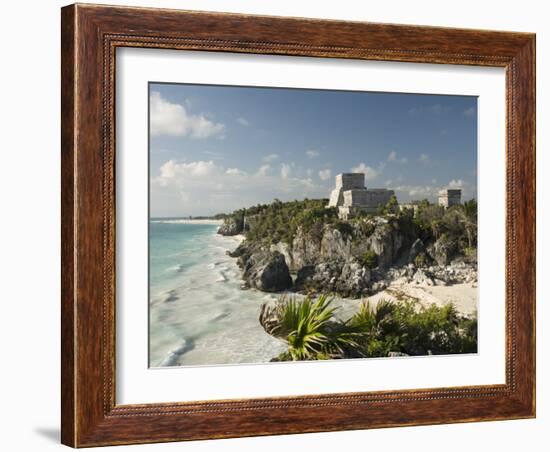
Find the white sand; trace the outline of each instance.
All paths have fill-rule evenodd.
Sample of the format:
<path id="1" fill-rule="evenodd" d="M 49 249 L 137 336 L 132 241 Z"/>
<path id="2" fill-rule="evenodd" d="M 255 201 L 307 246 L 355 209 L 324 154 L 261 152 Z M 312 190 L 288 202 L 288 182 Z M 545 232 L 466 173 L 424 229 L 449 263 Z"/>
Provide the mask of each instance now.
<path id="1" fill-rule="evenodd" d="M 384 290 L 372 296 L 362 299 L 335 299 L 333 303 L 338 309 L 335 314 L 339 318 L 344 320 L 352 316 L 359 308 L 363 302 L 375 304 L 381 300 L 396 301 L 403 299 L 412 299 L 424 305 L 434 304 L 441 306 L 449 303 L 453 303 L 459 312 L 465 315 L 473 314 L 477 309 L 477 305 L 478 289 L 470 284 L 457 284 L 446 286 L 422 286 L 411 284 L 406 284 L 394 283 Z"/>

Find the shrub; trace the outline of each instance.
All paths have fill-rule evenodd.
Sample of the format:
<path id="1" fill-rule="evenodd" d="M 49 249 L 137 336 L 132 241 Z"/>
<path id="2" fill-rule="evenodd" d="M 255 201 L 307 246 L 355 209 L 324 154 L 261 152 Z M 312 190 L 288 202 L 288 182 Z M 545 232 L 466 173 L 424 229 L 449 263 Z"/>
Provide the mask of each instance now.
<path id="1" fill-rule="evenodd" d="M 471 262 L 475 262 L 477 259 L 477 249 L 475 248 L 470 247 L 466 247 L 463 249 L 464 257 L 465 255 L 467 261 Z"/>
<path id="2" fill-rule="evenodd" d="M 344 238 L 345 238 L 353 236 L 353 228 L 348 222 L 338 221 L 334 223 L 334 229 L 338 230 Z"/>
<path id="3" fill-rule="evenodd" d="M 416 267 L 422 267 L 426 265 L 427 263 L 427 258 L 425 254 L 423 253 L 419 254 L 414 258 L 414 263 Z"/>
<path id="4" fill-rule="evenodd" d="M 301 300 L 294 298 L 282 297 L 274 307 L 268 307 L 264 303 L 260 316 L 260 322 L 266 331 L 274 336 L 284 339 L 288 344 L 288 350 L 279 357 L 280 360 L 287 358 L 294 360 L 312 360 L 327 359 L 342 353 L 342 346 L 352 344 L 352 335 L 344 325 L 333 321 L 332 317 L 335 309 L 330 306 L 332 300 L 325 295 L 321 295 L 315 302 L 308 296 Z"/>
<path id="5" fill-rule="evenodd" d="M 367 250 L 362 256 L 360 260 L 360 263 L 365 267 L 372 269 L 376 267 L 378 263 L 378 258 L 377 254 L 373 251 L 371 250 Z"/>
<path id="6" fill-rule="evenodd" d="M 415 355 L 472 353 L 477 351 L 477 315 L 471 317 L 460 315 L 452 304 L 423 306 L 413 301 L 400 301 L 392 302 L 381 300 L 374 306 L 366 303 L 347 321 L 336 320 L 333 316 L 335 309 L 330 307 L 331 300 L 321 295 L 315 302 L 309 296 L 300 301 L 284 297 L 273 307 L 262 306 L 260 322 L 267 332 L 286 341 L 289 349 L 277 357 L 276 360 L 303 360 L 337 358 L 376 357 L 384 357 L 393 352 Z"/>

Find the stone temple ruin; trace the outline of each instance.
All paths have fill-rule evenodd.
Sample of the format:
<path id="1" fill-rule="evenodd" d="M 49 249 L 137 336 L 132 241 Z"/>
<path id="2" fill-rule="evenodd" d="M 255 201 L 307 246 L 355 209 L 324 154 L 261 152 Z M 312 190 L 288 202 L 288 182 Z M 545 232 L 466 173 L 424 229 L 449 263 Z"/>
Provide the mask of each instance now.
<path id="1" fill-rule="evenodd" d="M 341 220 L 347 220 L 355 216 L 360 212 L 371 213 L 377 213 L 379 208 L 386 205 L 390 199 L 394 194 L 394 190 L 382 188 L 368 189 L 365 186 L 365 177 L 364 173 L 343 173 L 336 176 L 336 187 L 331 191 L 328 207 L 336 207 L 338 210 L 338 215 Z M 438 196 L 438 204 L 446 208 L 461 204 L 461 189 L 456 189 L 446 188 L 439 191 Z M 418 204 L 412 203 L 400 205 L 400 209 L 411 208 L 416 211 Z"/>
<path id="2" fill-rule="evenodd" d="M 444 189 L 439 191 L 438 196 L 438 204 L 443 207 L 448 208 L 452 206 L 461 204 L 461 189 Z"/>
<path id="3" fill-rule="evenodd" d="M 336 185 L 331 193 L 328 207 L 337 207 L 339 218 L 343 220 L 347 220 L 360 212 L 371 213 L 376 213 L 380 206 L 385 206 L 394 194 L 394 190 L 382 189 L 367 189 L 365 186 L 365 177 L 364 173 L 344 173 L 336 176 Z"/>

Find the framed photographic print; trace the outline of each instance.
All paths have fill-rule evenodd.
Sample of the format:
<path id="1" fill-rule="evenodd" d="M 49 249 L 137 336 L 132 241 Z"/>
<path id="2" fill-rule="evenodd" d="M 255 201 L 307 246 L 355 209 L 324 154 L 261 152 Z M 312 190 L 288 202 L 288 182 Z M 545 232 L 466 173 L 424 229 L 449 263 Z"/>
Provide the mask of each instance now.
<path id="1" fill-rule="evenodd" d="M 62 443 L 78 447 L 535 417 L 535 38 L 533 34 L 75 4 L 62 9 Z"/>

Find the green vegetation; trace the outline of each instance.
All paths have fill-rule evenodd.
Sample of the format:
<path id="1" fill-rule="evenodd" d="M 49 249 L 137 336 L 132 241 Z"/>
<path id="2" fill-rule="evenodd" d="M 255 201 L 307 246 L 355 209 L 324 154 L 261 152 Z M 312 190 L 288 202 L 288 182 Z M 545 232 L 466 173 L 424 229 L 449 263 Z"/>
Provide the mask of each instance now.
<path id="1" fill-rule="evenodd" d="M 460 315 L 451 303 L 442 307 L 433 305 L 425 307 L 412 300 L 390 302 L 382 300 L 374 306 L 364 303 L 356 314 L 346 321 L 338 320 L 333 316 L 335 309 L 330 306 L 332 300 L 324 295 L 313 301 L 309 296 L 301 300 L 284 297 L 273 307 L 263 306 L 260 322 L 267 332 L 286 341 L 289 349 L 280 355 L 276 360 L 313 360 L 335 358 L 385 357 L 392 353 L 415 355 L 473 353 L 477 352 L 477 316 L 468 317 Z"/>
<path id="2" fill-rule="evenodd" d="M 270 243 L 285 242 L 290 244 L 300 226 L 304 231 L 320 234 L 324 224 L 338 222 L 337 209 L 333 208 L 325 208 L 329 201 L 325 199 L 317 200 L 304 199 L 303 201 L 282 202 L 277 200 L 270 204 L 259 205 L 234 212 L 231 216 L 246 215 L 249 226 L 247 233 L 247 238 L 252 241 Z"/>
<path id="3" fill-rule="evenodd" d="M 465 254 L 467 248 L 473 249 L 477 247 L 477 202 L 473 200 L 468 201 L 461 205 L 456 205 L 446 209 L 438 205 L 429 203 L 426 199 L 419 203 L 418 210 L 414 216 L 413 221 L 417 229 L 418 236 L 425 242 L 439 239 L 445 235 L 448 239 L 456 242 L 460 251 Z"/>
<path id="4" fill-rule="evenodd" d="M 342 353 L 345 348 L 354 345 L 352 334 L 348 334 L 339 324 L 332 321 L 335 308 L 330 307 L 331 299 L 324 295 L 313 301 L 309 296 L 299 301 L 295 298 L 283 296 L 277 305 L 271 308 L 262 307 L 262 313 L 259 320 L 268 333 L 276 337 L 282 338 L 288 342 L 288 349 L 278 360 L 311 360 L 330 359 Z"/>
<path id="5" fill-rule="evenodd" d="M 392 195 L 386 205 L 381 205 L 378 209 L 378 215 L 398 214 L 400 210 L 399 208 L 399 204 L 396 196 Z"/>
<path id="6" fill-rule="evenodd" d="M 428 260 L 425 254 L 421 253 L 423 254 L 418 254 L 414 259 L 414 263 L 416 267 L 421 267 L 425 266 L 428 262 Z"/>
<path id="7" fill-rule="evenodd" d="M 474 199 L 447 209 L 426 200 L 415 202 L 418 208 L 400 211 L 396 197 L 392 196 L 386 206 L 381 206 L 377 215 L 362 213 L 347 221 L 339 220 L 337 208 L 327 208 L 328 200 L 324 199 L 283 202 L 277 199 L 269 204 L 261 204 L 248 208 L 238 210 L 226 216 L 226 221 L 234 221 L 239 229 L 243 230 L 249 241 L 268 245 L 283 242 L 291 245 L 299 230 L 314 243 L 320 243 L 325 226 L 329 224 L 346 239 L 351 239 L 359 254 L 364 252 L 364 240 L 372 235 L 376 228 L 392 228 L 400 232 L 404 239 L 404 244 L 411 244 L 419 237 L 426 246 L 440 239 L 448 244 L 453 254 L 457 253 L 474 262 L 476 257 L 477 239 L 477 203 Z M 381 225 L 375 221 L 375 216 L 383 216 L 387 221 L 387 225 Z M 367 267 L 372 268 L 372 258 L 364 259 L 358 254 L 358 260 L 364 260 Z"/>
<path id="8" fill-rule="evenodd" d="M 378 262 L 378 258 L 375 252 L 371 250 L 365 252 L 362 257 L 360 261 L 361 264 L 365 267 L 372 269 L 376 267 Z"/>

